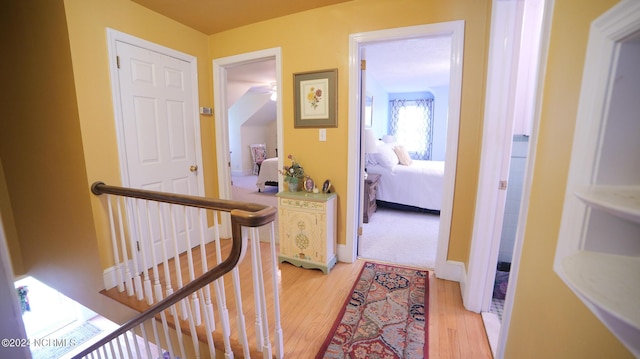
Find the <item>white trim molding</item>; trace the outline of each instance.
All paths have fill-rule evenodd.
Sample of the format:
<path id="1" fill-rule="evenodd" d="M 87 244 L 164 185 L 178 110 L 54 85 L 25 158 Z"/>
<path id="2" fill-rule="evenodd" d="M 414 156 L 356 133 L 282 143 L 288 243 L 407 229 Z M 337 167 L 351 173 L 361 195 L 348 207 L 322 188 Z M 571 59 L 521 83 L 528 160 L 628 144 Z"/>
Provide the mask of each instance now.
<path id="1" fill-rule="evenodd" d="M 268 59 L 275 59 L 277 98 L 282 100 L 282 51 L 280 47 L 276 47 L 222 58 L 214 59 L 212 64 L 213 68 L 214 111 L 215 119 L 216 147 L 218 169 L 219 199 L 232 199 L 231 184 L 231 170 L 228 164 L 230 164 L 227 95 L 227 83 L 226 68 L 261 61 Z M 280 151 L 284 148 L 282 112 L 282 101 L 276 101 L 276 117 L 277 147 Z M 221 213 L 220 237 L 231 238 L 231 226 L 229 214 Z M 282 167 L 283 163 L 282 156 L 278 160 L 278 168 Z M 282 188 L 282 182 L 279 187 Z"/>
<path id="2" fill-rule="evenodd" d="M 358 193 L 359 183 L 361 177 L 360 160 L 360 137 L 359 132 L 362 128 L 360 118 L 360 49 L 368 43 L 434 36 L 451 36 L 451 59 L 447 137 L 444 178 L 443 201 L 440 216 L 440 223 L 435 273 L 439 277 L 443 275 L 453 278 L 459 278 L 454 273 L 458 272 L 457 265 L 450 267 L 451 263 L 447 261 L 456 170 L 462 84 L 462 76 L 465 22 L 461 20 L 447 22 L 351 34 L 349 38 L 349 107 L 348 136 L 350 140 L 348 146 L 348 174 L 347 193 Z M 347 197 L 346 224 L 346 244 L 338 250 L 338 260 L 344 262 L 354 262 L 357 256 L 358 229 L 359 223 L 358 200 L 357 196 L 352 195 Z"/>

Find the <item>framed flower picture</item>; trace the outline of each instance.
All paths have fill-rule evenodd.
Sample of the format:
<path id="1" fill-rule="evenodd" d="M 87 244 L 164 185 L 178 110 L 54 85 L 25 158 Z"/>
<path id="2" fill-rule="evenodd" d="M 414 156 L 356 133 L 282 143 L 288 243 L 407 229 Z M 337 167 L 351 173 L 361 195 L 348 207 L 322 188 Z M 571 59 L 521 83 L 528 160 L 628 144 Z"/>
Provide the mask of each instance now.
<path id="1" fill-rule="evenodd" d="M 337 69 L 327 70 L 294 74 L 294 128 L 316 128 L 337 127 Z"/>

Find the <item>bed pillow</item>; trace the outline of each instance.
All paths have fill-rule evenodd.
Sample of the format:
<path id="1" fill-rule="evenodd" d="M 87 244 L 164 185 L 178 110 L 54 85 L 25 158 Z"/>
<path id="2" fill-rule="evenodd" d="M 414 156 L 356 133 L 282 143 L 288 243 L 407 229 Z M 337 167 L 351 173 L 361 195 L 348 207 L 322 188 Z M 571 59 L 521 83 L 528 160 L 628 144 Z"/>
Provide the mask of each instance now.
<path id="1" fill-rule="evenodd" d="M 385 144 L 378 147 L 377 159 L 377 163 L 389 169 L 393 169 L 393 167 L 399 163 L 398 157 L 393 149 L 393 145 Z"/>
<path id="2" fill-rule="evenodd" d="M 409 155 L 408 151 L 403 147 L 405 146 L 398 145 L 393 148 L 394 151 L 401 165 L 410 166 L 412 162 L 412 160 Z"/>
<path id="3" fill-rule="evenodd" d="M 390 135 L 384 135 L 382 138 L 382 140 L 383 142 L 388 144 L 395 143 L 396 140 L 394 136 Z"/>

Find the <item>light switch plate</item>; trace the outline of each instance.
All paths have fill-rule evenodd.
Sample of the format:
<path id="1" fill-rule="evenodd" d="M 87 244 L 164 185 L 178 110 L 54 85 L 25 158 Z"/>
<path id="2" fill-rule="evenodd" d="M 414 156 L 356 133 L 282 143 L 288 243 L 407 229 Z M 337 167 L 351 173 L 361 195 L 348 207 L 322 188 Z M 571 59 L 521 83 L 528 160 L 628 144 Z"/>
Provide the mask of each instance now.
<path id="1" fill-rule="evenodd" d="M 319 129 L 319 141 L 326 141 L 326 129 Z"/>

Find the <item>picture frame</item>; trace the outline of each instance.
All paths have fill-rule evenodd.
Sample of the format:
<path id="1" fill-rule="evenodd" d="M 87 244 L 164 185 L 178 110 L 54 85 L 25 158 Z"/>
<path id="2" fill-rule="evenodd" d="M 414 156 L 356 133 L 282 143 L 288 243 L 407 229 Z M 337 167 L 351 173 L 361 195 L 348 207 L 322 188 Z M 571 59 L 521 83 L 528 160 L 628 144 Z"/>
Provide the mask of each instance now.
<path id="1" fill-rule="evenodd" d="M 330 180 L 328 179 L 326 179 L 323 184 L 322 191 L 324 193 L 330 193 L 331 187 L 332 185 Z"/>
<path id="2" fill-rule="evenodd" d="M 307 176 L 303 184 L 303 187 L 306 192 L 312 192 L 315 187 L 315 184 L 312 178 L 308 176 Z"/>
<path id="3" fill-rule="evenodd" d="M 294 73 L 294 128 L 325 128 L 338 127 L 337 116 L 337 69 L 331 69 L 327 70 L 298 73 Z"/>

